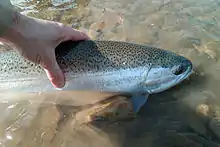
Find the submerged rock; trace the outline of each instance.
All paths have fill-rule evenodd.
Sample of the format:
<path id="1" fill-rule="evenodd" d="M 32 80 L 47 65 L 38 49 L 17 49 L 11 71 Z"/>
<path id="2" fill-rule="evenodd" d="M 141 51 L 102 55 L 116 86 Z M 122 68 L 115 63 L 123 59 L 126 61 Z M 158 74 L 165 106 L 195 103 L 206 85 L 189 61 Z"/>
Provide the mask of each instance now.
<path id="1" fill-rule="evenodd" d="M 108 100 L 95 105 L 91 107 L 81 111 L 76 114 L 74 122 L 76 122 L 80 124 L 87 123 L 95 122 L 100 121 L 117 121 L 122 120 L 131 119 L 135 117 L 135 115 L 133 111 L 132 104 L 130 100 L 128 98 L 120 96 L 118 96 L 116 97 Z"/>
<path id="2" fill-rule="evenodd" d="M 214 118 L 210 121 L 209 126 L 210 128 L 219 139 L 220 139 L 220 117 L 215 117 L 217 118 Z"/>
<path id="3" fill-rule="evenodd" d="M 201 41 L 201 39 L 192 37 L 183 37 L 179 42 L 179 46 L 186 48 L 194 48 L 194 45 L 199 46 L 202 44 Z"/>

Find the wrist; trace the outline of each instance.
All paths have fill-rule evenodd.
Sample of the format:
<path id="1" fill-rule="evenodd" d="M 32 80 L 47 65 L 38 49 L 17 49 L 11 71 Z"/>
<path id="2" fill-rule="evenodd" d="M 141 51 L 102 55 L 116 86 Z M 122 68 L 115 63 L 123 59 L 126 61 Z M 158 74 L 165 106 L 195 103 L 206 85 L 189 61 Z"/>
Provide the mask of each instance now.
<path id="1" fill-rule="evenodd" d="M 15 12 L 11 7 L 3 5 L 4 4 L 0 3 L 0 15 L 1 13 L 0 22 L 0 37 L 4 36 L 4 35 L 11 26 L 12 28 L 13 22 L 13 17 Z"/>
<path id="2" fill-rule="evenodd" d="M 4 33 L 1 37 L 2 38 L 10 42 L 15 44 L 16 46 L 20 39 L 24 38 L 22 30 L 22 25 L 25 25 L 25 20 L 28 18 L 25 18 L 26 16 L 21 15 L 19 12 L 13 11 L 12 18 L 12 24 L 7 27 Z"/>

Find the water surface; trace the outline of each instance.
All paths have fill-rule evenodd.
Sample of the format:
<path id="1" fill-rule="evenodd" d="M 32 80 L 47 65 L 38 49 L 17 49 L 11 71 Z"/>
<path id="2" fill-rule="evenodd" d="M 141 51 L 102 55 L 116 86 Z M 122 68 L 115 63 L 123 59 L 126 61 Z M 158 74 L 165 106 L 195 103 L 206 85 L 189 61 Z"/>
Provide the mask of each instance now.
<path id="1" fill-rule="evenodd" d="M 19 146 L 44 147 L 100 147 L 131 147 L 135 146 L 142 147 L 216 147 L 220 146 L 220 103 L 219 99 L 220 93 L 220 63 L 219 59 L 220 55 L 219 47 L 220 31 L 220 3 L 216 0 L 118 0 L 111 1 L 103 0 L 76 0 L 71 2 L 65 1 L 62 3 L 55 1 L 43 0 L 37 3 L 37 0 L 27 3 L 15 3 L 23 7 L 19 10 L 26 15 L 60 22 L 86 32 L 93 39 L 104 40 L 102 39 L 125 41 L 147 44 L 167 49 L 189 58 L 194 63 L 194 72 L 191 78 L 178 86 L 159 94 L 150 96 L 148 101 L 141 111 L 137 119 L 130 121 L 116 123 L 91 126 L 76 126 L 72 124 L 75 118 L 75 112 L 80 109 L 80 106 L 107 97 L 105 93 L 91 93 L 71 92 L 29 95 L 19 95 L 1 96 L 4 100 L 1 104 L 2 117 L 0 119 L 0 145 L 10 147 Z M 7 104 L 5 100 L 10 100 Z M 60 106 L 56 107 L 57 102 Z"/>

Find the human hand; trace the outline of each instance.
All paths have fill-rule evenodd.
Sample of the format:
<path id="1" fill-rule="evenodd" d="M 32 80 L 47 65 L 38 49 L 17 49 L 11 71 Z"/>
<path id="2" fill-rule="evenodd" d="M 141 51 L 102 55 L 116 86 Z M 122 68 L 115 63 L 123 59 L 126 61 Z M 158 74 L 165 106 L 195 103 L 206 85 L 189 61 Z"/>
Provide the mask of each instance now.
<path id="1" fill-rule="evenodd" d="M 69 40 L 85 40 L 90 38 L 84 33 L 76 30 L 57 22 L 49 21 L 28 17 L 17 13 L 15 17 L 13 27 L 9 29 L 3 38 L 7 39 L 15 45 L 22 56 L 29 60 L 33 62 L 41 65 L 44 69 L 46 73 L 49 80 L 50 80 L 54 87 L 61 88 L 65 85 L 65 81 L 63 73 L 57 63 L 55 55 L 55 49 L 61 42 Z"/>

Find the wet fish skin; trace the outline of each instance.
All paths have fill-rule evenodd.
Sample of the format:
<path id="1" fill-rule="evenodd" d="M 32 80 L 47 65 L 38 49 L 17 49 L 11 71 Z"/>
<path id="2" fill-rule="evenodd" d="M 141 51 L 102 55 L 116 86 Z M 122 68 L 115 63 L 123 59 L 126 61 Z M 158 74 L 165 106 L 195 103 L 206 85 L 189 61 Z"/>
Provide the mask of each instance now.
<path id="1" fill-rule="evenodd" d="M 126 42 L 114 41 L 101 41 L 88 40 L 84 41 L 68 41 L 60 44 L 56 49 L 56 55 L 58 63 L 65 74 L 66 84 L 63 90 L 93 90 L 107 92 L 138 93 L 155 93 L 163 91 L 176 85 L 189 76 L 192 71 L 192 63 L 187 59 L 168 51 L 153 47 Z M 43 69 L 39 66 L 25 59 L 15 52 L 11 51 L 9 52 L 4 52 L 0 54 L 0 91 L 36 92 L 51 91 L 55 90 L 49 82 Z"/>
<path id="2" fill-rule="evenodd" d="M 120 93 L 130 93 L 134 112 L 137 113 L 146 102 L 149 94 L 161 92 L 176 85 L 189 76 L 192 72 L 192 63 L 187 59 L 168 51 L 153 47 L 126 42 L 110 41 L 97 41 L 87 40 L 85 41 L 69 41 L 61 43 L 56 49 L 56 57 L 59 65 L 65 74 L 66 84 L 63 90 L 84 90 Z M 55 90 L 47 78 L 46 75 L 41 67 L 23 58 L 17 53 L 13 51 L 8 52 L 2 52 L 0 55 L 0 92 L 38 92 L 51 91 Z"/>

